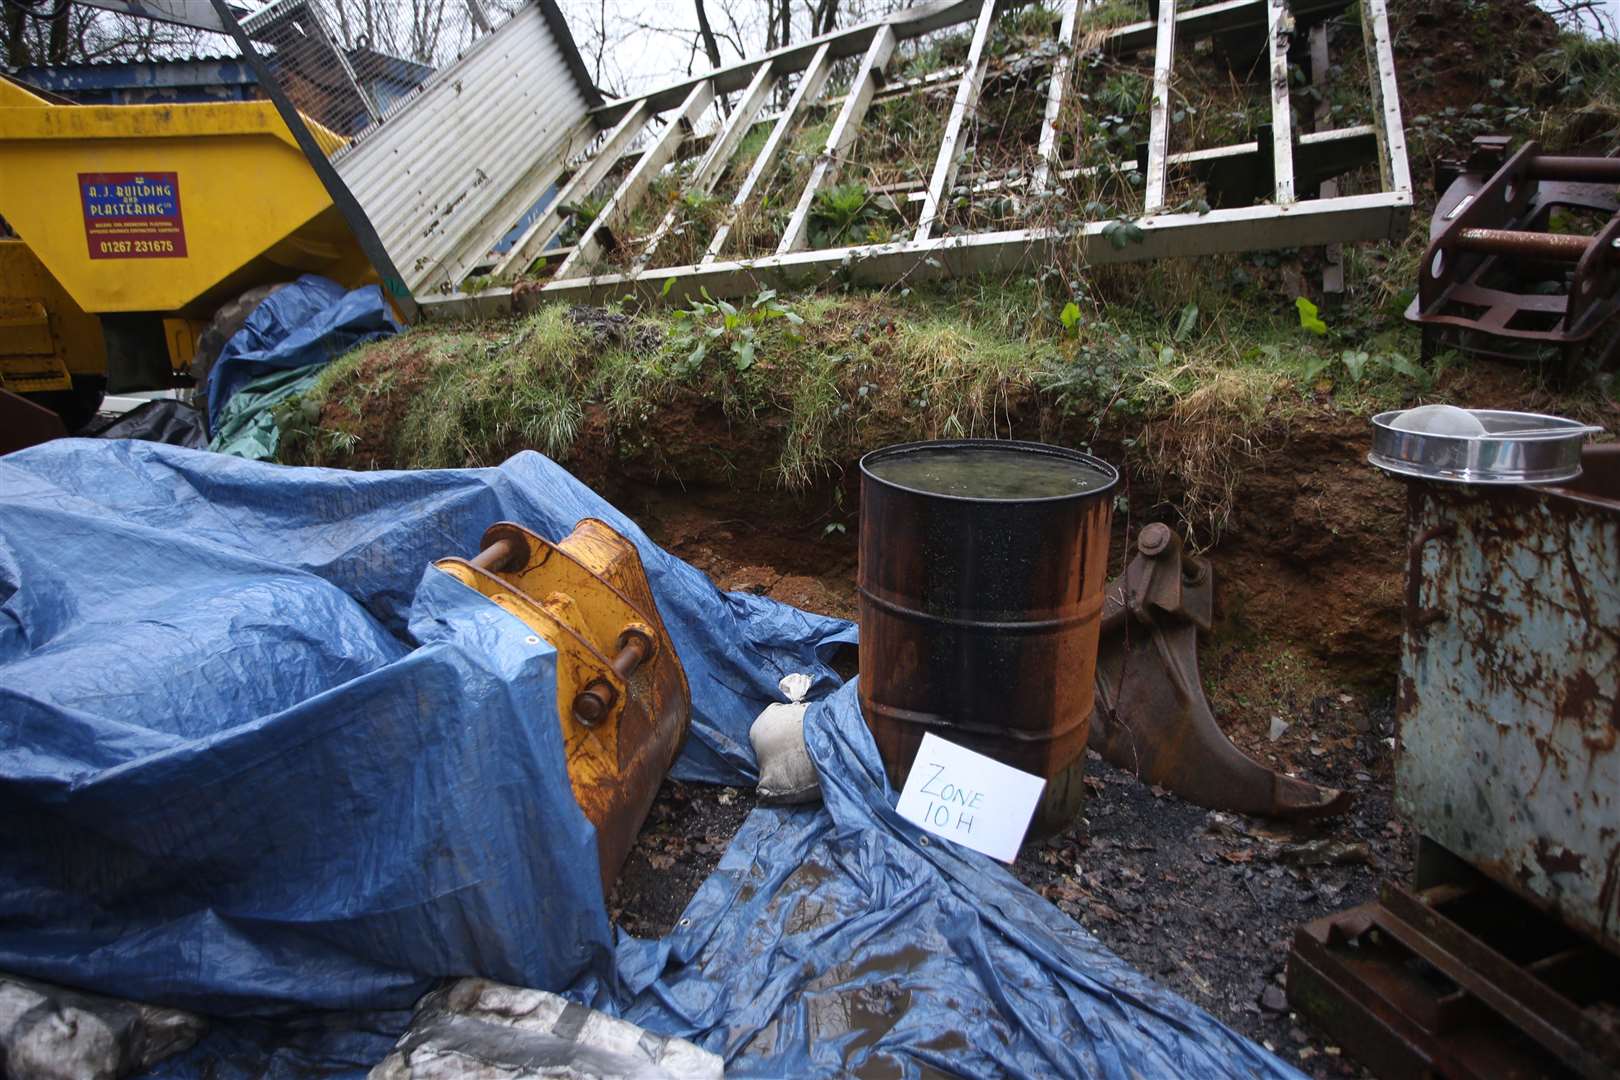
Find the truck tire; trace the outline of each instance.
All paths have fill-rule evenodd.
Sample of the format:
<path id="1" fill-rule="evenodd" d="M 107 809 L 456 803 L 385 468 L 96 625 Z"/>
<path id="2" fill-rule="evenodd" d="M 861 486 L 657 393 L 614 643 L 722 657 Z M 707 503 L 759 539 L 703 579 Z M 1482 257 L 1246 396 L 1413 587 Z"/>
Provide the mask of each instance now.
<path id="1" fill-rule="evenodd" d="M 200 335 L 190 368 L 199 397 L 206 397 L 208 377 L 224 346 L 235 333 L 240 330 L 259 303 L 284 287 L 285 282 L 251 288 L 220 307 Z"/>
<path id="2" fill-rule="evenodd" d="M 72 388 L 67 390 L 32 392 L 23 396 L 57 413 L 69 435 L 76 434 L 94 419 L 102 403 L 107 383 L 106 376 L 74 374 L 71 378 Z"/>

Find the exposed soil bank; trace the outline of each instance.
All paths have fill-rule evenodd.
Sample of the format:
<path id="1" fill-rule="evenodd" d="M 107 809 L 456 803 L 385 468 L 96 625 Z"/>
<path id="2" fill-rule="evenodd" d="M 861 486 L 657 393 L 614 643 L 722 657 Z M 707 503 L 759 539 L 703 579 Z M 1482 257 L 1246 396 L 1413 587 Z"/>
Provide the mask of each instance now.
<path id="1" fill-rule="evenodd" d="M 1405 565 L 1404 485 L 1368 465 L 1369 418 L 1321 405 L 1254 430 L 1232 464 L 1233 510 L 1216 544 L 1206 552 L 1215 570 L 1217 617 L 1214 645 L 1231 667 L 1246 650 L 1289 655 L 1294 665 L 1316 668 L 1324 681 L 1376 694 L 1393 692 Z M 761 476 L 736 475 L 735 485 L 660 482 L 633 463 L 612 462 L 610 447 L 586 445 L 571 454 L 568 465 L 636 518 L 659 543 L 711 575 L 722 587 L 746 589 L 814 610 L 854 618 L 855 537 L 858 530 L 859 485 L 853 460 L 838 478 L 801 493 L 782 492 Z M 1112 572 L 1118 572 L 1129 537 L 1154 520 L 1185 529 L 1186 504 L 1176 468 L 1154 477 L 1106 433 L 1093 447 L 1123 467 L 1125 477 L 1115 515 Z M 1518 371 L 1482 364 L 1451 374 L 1428 396 L 1473 406 L 1555 410 L 1566 405 Z M 656 439 L 667 455 L 730 446 L 749 436 L 719 419 L 694 420 L 684 428 L 671 421 Z M 1013 424 L 1014 435 L 1039 437 L 1038 425 L 1028 432 Z"/>

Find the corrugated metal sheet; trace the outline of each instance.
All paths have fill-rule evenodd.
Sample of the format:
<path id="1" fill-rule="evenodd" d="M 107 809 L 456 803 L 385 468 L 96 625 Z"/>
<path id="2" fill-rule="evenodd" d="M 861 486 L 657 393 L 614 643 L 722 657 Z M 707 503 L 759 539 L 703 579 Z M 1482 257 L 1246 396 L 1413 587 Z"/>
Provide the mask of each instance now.
<path id="1" fill-rule="evenodd" d="M 335 161 L 339 172 L 365 211 L 410 289 L 418 295 L 460 278 L 491 243 L 543 193 L 582 133 L 592 131 L 587 102 L 538 5 L 528 4 L 439 75 L 404 108 Z"/>
<path id="2" fill-rule="evenodd" d="M 1397 803 L 1426 837 L 1615 948 L 1620 948 L 1620 580 L 1620 447 L 1586 448 L 1586 475 L 1570 487 L 1468 488 L 1413 482 L 1408 525 L 1414 542 L 1399 704 L 1400 746 L 1396 776 Z"/>

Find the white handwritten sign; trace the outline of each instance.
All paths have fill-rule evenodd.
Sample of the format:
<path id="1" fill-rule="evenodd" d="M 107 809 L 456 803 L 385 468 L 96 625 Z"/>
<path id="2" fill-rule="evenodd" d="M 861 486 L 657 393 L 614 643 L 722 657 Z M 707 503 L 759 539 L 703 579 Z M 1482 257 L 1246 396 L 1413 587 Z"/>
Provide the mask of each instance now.
<path id="1" fill-rule="evenodd" d="M 1013 862 L 1047 781 L 930 734 L 925 734 L 896 807 L 899 814 L 927 831 L 1009 863 Z"/>

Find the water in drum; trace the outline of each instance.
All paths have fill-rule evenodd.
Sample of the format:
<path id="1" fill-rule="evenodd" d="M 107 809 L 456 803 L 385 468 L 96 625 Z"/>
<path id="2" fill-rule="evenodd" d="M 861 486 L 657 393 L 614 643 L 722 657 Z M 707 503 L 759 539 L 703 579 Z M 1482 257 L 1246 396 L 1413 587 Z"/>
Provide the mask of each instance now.
<path id="1" fill-rule="evenodd" d="M 873 476 L 906 488 L 935 494 L 987 499 L 1020 500 L 1079 494 L 1106 486 L 1110 477 L 1084 463 L 1055 454 L 986 447 L 940 447 L 905 452 L 873 461 L 866 467 Z"/>

